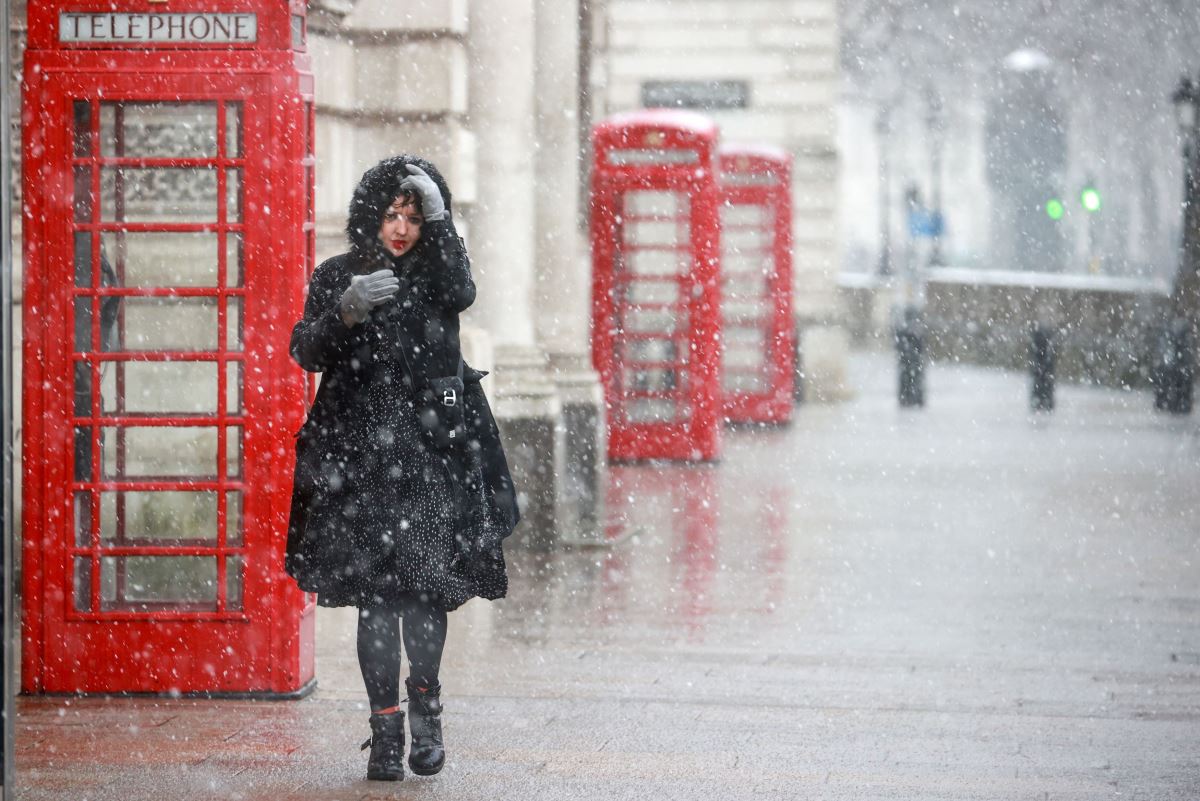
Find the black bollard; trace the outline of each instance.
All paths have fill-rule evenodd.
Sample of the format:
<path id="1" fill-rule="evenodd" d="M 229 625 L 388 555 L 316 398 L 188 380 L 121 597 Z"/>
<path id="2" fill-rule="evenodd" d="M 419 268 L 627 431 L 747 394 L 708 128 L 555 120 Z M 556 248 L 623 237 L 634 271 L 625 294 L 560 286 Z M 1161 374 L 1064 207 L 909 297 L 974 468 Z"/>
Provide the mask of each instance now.
<path id="1" fill-rule="evenodd" d="M 907 307 L 904 311 L 902 319 L 895 330 L 895 336 L 899 366 L 899 406 L 904 407 L 923 407 L 925 402 L 924 372 L 925 360 L 924 334 L 918 309 Z"/>
<path id="2" fill-rule="evenodd" d="M 1032 327 L 1029 357 L 1032 380 L 1030 407 L 1035 411 L 1050 411 L 1054 409 L 1055 401 L 1054 395 L 1055 389 L 1056 351 L 1053 329 L 1047 325 L 1038 323 Z"/>
<path id="3" fill-rule="evenodd" d="M 1190 325 L 1187 320 L 1177 319 L 1172 328 L 1172 340 L 1174 347 L 1174 368 L 1172 389 L 1166 411 L 1176 414 L 1190 414 L 1192 410 L 1195 375 L 1195 346 Z"/>
<path id="4" fill-rule="evenodd" d="M 1195 346 L 1190 324 L 1185 318 L 1175 318 L 1166 327 L 1160 339 L 1154 372 L 1155 408 L 1175 414 L 1191 414 L 1193 404 L 1195 373 Z"/>

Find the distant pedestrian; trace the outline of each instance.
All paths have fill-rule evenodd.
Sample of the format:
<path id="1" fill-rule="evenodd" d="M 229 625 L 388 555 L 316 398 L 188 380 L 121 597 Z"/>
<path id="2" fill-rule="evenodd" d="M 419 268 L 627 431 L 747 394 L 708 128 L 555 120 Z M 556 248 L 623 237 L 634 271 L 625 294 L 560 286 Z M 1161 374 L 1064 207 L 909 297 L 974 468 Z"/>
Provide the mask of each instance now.
<path id="1" fill-rule="evenodd" d="M 297 438 L 297 459 L 285 565 L 302 590 L 316 592 L 319 605 L 358 607 L 357 653 L 371 708 L 368 779 L 395 780 L 403 778 L 404 714 L 400 709 L 401 632 L 410 667 L 406 683 L 412 741 L 408 761 L 413 773 L 432 776 L 444 766 L 439 669 L 447 631 L 447 614 L 473 597 L 501 598 L 508 589 L 501 543 L 519 520 L 511 478 L 495 422 L 479 382 L 484 374 L 461 362 L 458 315 L 476 299 L 468 258 L 451 219 L 451 194 L 441 174 L 425 159 L 403 155 L 385 160 L 364 173 L 351 201 L 347 226 L 351 250 L 322 263 L 311 278 L 303 319 L 292 330 L 290 353 L 305 370 L 324 374 L 315 401 Z"/>

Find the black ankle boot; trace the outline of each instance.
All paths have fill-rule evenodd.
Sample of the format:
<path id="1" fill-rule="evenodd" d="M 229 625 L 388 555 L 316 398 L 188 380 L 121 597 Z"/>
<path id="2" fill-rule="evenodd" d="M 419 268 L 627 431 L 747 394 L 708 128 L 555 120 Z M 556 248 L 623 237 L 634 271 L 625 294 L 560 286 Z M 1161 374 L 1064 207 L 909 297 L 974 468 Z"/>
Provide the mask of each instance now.
<path id="1" fill-rule="evenodd" d="M 362 750 L 371 747 L 366 775 L 369 780 L 396 781 L 403 779 L 404 729 L 405 714 L 401 710 L 386 714 L 371 714 L 370 721 L 372 736 L 362 745 Z"/>
<path id="2" fill-rule="evenodd" d="M 411 681 L 406 679 L 409 704 L 409 716 L 412 739 L 408 763 L 413 773 L 423 776 L 434 775 L 442 769 L 445 759 L 441 720 L 440 684 L 423 690 L 413 685 Z"/>

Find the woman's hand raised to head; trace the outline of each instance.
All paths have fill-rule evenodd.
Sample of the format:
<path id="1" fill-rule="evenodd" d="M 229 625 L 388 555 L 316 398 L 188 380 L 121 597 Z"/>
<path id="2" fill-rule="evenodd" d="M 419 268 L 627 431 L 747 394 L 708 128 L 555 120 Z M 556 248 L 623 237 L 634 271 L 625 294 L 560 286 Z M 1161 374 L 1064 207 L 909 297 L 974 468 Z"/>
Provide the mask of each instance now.
<path id="1" fill-rule="evenodd" d="M 434 221 L 446 219 L 445 205 L 440 191 L 435 182 L 419 167 L 413 164 L 406 164 L 406 168 L 410 175 L 401 181 L 400 186 L 401 190 L 416 192 L 421 196 L 421 208 L 423 216 L 426 221 Z"/>
<path id="2" fill-rule="evenodd" d="M 344 292 L 339 302 L 339 309 L 343 320 L 347 326 L 353 326 L 365 322 L 372 309 L 395 296 L 399 288 L 399 281 L 392 269 L 385 268 L 366 275 L 356 275 L 351 278 L 350 286 Z"/>

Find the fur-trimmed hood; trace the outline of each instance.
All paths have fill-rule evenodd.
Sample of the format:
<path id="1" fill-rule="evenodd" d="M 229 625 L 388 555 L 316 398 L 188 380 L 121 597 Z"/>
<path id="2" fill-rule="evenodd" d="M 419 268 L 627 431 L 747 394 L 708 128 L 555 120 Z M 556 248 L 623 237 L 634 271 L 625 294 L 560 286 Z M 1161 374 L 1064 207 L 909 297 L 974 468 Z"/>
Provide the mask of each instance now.
<path id="1" fill-rule="evenodd" d="M 451 193 L 443 176 L 433 164 L 424 158 L 407 154 L 401 154 L 384 160 L 366 171 L 355 190 L 349 206 L 346 231 L 350 243 L 355 253 L 369 262 L 389 255 L 377 237 L 386 210 L 400 193 L 399 185 L 409 174 L 405 168 L 409 164 L 416 165 L 426 172 L 439 188 L 448 214 L 452 211 Z"/>

